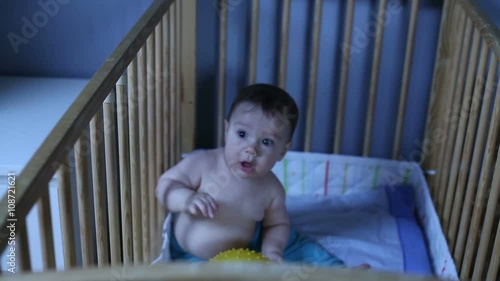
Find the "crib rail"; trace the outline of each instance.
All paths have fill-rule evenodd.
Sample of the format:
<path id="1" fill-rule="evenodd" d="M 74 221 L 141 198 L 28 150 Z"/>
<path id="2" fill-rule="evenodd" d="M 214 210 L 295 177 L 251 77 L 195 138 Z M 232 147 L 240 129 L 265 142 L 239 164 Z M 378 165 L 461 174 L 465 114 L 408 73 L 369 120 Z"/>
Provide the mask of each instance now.
<path id="1" fill-rule="evenodd" d="M 462 280 L 494 280 L 498 279 L 500 236 L 499 220 L 500 166 L 499 148 L 500 116 L 500 87 L 498 77 L 500 50 L 500 31 L 480 9 L 474 1 L 460 0 L 447 0 L 445 4 L 435 70 L 433 88 L 427 121 L 424 168 L 437 171 L 436 175 L 429 178 L 430 188 L 456 263 Z"/>
<path id="2" fill-rule="evenodd" d="M 181 137 L 185 137 L 182 149 L 191 150 L 194 139 L 194 24 L 193 20 L 194 3 L 169 0 L 155 0 L 95 74 L 44 141 L 27 165 L 11 184 L 15 194 L 15 201 L 7 194 L 0 203 L 1 211 L 0 249 L 15 247 L 16 271 L 31 271 L 30 248 L 26 226 L 26 217 L 37 205 L 41 231 L 29 235 L 40 235 L 45 269 L 55 269 L 54 237 L 48 185 L 53 177 L 57 179 L 64 261 L 63 268 L 149 263 L 158 254 L 160 242 L 160 228 L 166 214 L 155 198 L 154 189 L 160 173 L 178 160 L 181 152 Z M 16 237 L 15 244 L 9 243 L 9 237 Z M 181 116 L 185 116 L 182 129 L 180 125 Z M 182 41 L 187 45 L 181 54 Z M 15 218 L 10 214 L 15 208 Z"/>
<path id="3" fill-rule="evenodd" d="M 437 281 L 437 278 L 424 277 L 408 275 L 403 277 L 394 273 L 348 270 L 335 270 L 327 268 L 316 268 L 301 266 L 267 265 L 242 263 L 220 264 L 191 264 L 173 263 L 168 265 L 156 266 L 112 267 L 108 268 L 80 270 L 72 270 L 58 273 L 50 272 L 42 274 L 26 274 L 17 276 L 14 280 L 64 281 L 68 280 L 81 281 L 137 280 L 146 281 L 163 281 L 174 280 L 179 281 L 186 280 L 229 280 L 233 281 L 242 280 L 254 281 L 297 280 L 312 280 L 325 281 L 336 280 L 340 281 L 361 280 L 386 281 L 397 281 L 401 280 L 410 281 Z"/>

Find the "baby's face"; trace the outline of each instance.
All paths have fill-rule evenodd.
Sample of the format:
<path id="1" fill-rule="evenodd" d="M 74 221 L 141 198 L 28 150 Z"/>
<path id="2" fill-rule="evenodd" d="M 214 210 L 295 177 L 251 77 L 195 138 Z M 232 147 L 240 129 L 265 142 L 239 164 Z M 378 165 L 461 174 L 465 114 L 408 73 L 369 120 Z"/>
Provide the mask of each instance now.
<path id="1" fill-rule="evenodd" d="M 267 174 L 273 167 L 277 161 L 281 160 L 290 146 L 289 137 L 290 129 L 285 118 L 280 116 L 279 113 L 272 115 L 267 115 L 262 111 L 260 107 L 249 103 L 242 103 L 233 111 L 230 121 L 226 121 L 225 142 L 225 156 L 227 163 L 232 171 L 238 176 L 244 178 L 249 178 L 262 176 Z"/>

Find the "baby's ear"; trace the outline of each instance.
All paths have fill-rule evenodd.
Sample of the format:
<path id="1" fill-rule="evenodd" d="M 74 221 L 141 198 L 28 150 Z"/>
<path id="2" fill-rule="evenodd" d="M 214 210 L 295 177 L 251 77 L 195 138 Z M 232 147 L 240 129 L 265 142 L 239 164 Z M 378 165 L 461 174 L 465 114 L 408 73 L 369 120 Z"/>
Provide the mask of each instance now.
<path id="1" fill-rule="evenodd" d="M 292 141 L 290 140 L 285 146 L 285 150 L 281 153 L 279 161 L 283 160 L 283 159 L 287 152 L 292 146 Z"/>

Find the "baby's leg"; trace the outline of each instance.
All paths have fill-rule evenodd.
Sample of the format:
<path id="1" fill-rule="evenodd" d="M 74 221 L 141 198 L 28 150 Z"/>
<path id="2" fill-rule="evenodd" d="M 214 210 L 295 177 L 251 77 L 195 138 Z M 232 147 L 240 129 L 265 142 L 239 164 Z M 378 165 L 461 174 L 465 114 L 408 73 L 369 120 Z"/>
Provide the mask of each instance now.
<path id="1" fill-rule="evenodd" d="M 309 238 L 296 232 L 295 230 L 291 229 L 288 243 L 284 251 L 284 260 L 291 262 L 307 263 L 312 264 L 318 266 L 324 266 L 341 268 L 345 266 L 344 262 L 338 258 L 334 255 L 325 250 L 322 246 Z"/>

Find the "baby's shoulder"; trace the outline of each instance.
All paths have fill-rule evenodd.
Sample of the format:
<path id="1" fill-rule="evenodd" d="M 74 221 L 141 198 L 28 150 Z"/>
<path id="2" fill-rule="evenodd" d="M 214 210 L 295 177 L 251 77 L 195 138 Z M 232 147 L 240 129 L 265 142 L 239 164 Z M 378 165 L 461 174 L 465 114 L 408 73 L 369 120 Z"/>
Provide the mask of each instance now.
<path id="1" fill-rule="evenodd" d="M 196 167 L 202 169 L 213 166 L 215 162 L 216 163 L 219 153 L 218 149 L 211 149 L 207 150 L 197 150 L 190 153 L 186 155 L 184 161 L 189 162 L 191 167 Z"/>
<path id="2" fill-rule="evenodd" d="M 283 186 L 281 182 L 275 174 L 271 172 L 265 178 L 265 183 L 261 186 L 265 186 L 271 196 L 276 197 L 284 197 L 285 195 L 285 191 Z"/>

